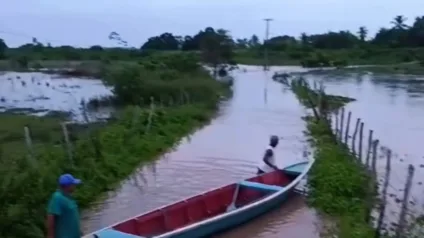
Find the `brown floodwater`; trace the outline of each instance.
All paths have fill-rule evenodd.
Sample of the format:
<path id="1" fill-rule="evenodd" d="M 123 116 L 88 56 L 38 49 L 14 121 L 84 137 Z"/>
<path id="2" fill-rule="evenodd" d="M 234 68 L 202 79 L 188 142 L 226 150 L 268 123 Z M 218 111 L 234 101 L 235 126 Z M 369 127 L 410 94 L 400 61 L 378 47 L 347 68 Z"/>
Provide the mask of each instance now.
<path id="1" fill-rule="evenodd" d="M 301 119 L 305 112 L 291 92 L 285 89 L 279 84 L 271 80 L 272 70 L 267 74 L 258 67 L 246 67 L 234 73 L 235 80 L 233 98 L 222 106 L 220 115 L 207 126 L 199 130 L 189 137 L 183 139 L 175 149 L 153 162 L 140 168 L 114 191 L 107 194 L 106 198 L 96 204 L 89 210 L 83 212 L 83 226 L 85 232 L 92 232 L 122 220 L 210 189 L 241 180 L 253 176 L 264 149 L 267 144 L 270 135 L 274 134 L 282 137 L 280 144 L 276 151 L 279 165 L 283 166 L 305 160 L 303 153 L 307 144 L 303 135 L 304 123 Z M 317 217 L 312 209 L 307 208 L 304 199 L 300 196 L 296 196 L 279 208 L 246 224 L 217 237 L 287 237 L 294 238 L 298 237 L 311 238 L 318 237 L 316 230 Z M 273 68 L 273 70 L 302 70 L 295 67 Z"/>

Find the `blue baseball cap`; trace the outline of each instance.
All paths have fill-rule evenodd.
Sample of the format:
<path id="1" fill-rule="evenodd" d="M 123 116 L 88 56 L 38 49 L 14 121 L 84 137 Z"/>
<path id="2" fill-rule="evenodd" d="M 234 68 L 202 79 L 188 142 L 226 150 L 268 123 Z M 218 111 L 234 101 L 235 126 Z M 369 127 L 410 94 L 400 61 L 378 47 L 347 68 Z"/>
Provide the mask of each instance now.
<path id="1" fill-rule="evenodd" d="M 59 185 L 63 186 L 76 185 L 81 183 L 81 180 L 79 179 L 74 178 L 71 174 L 64 174 L 60 176 L 58 181 L 59 183 Z"/>

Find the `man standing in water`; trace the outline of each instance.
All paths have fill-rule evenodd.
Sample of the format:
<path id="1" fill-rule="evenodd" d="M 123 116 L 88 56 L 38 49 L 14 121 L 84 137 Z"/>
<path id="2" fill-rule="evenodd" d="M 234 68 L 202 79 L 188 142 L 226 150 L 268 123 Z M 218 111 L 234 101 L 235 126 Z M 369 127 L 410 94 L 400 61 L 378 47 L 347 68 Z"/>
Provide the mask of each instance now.
<path id="1" fill-rule="evenodd" d="M 276 166 L 275 155 L 274 149 L 277 146 L 279 141 L 279 137 L 274 135 L 272 136 L 271 136 L 269 144 L 266 150 L 262 160 L 258 168 L 257 175 L 270 172 L 280 169 Z"/>
<path id="2" fill-rule="evenodd" d="M 82 234 L 80 227 L 79 213 L 77 204 L 75 200 L 71 196 L 75 189 L 77 185 L 81 183 L 81 180 L 75 178 L 70 174 L 64 174 L 60 176 L 58 181 L 59 185 L 59 189 L 55 192 L 54 192 L 48 205 L 47 226 L 47 238 L 80 238 Z"/>

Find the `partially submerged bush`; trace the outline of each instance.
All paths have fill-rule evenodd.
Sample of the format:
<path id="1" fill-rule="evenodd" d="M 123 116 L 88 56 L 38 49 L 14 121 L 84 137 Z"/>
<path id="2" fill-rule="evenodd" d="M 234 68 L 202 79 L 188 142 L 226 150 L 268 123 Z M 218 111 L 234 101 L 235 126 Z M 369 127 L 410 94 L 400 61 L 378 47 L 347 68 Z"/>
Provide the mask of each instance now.
<path id="1" fill-rule="evenodd" d="M 196 61 L 188 56 L 177 56 L 169 56 L 163 61 L 159 61 L 155 59 L 143 61 L 136 65 L 123 64 L 110 67 L 107 71 L 104 79 L 107 84 L 113 87 L 113 91 L 119 102 L 123 104 L 142 105 L 149 104 L 152 98 L 156 101 L 168 102 L 171 101 L 198 102 L 210 104 L 215 104 L 221 93 L 225 92 L 227 88 L 224 84 L 212 78 L 207 71 L 202 68 Z"/>

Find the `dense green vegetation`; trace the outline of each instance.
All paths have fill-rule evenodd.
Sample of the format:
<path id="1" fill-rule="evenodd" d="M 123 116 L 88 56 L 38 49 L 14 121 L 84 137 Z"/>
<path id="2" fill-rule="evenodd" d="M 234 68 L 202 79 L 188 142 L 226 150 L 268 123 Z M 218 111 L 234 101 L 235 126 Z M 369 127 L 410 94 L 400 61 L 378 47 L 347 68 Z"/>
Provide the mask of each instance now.
<path id="1" fill-rule="evenodd" d="M 424 72 L 424 63 L 422 62 L 411 62 L 407 63 L 390 64 L 384 65 L 378 65 L 359 67 L 339 68 L 333 71 L 344 73 L 353 72 L 371 72 L 379 74 L 392 74 L 415 75 L 422 75 Z"/>
<path id="2" fill-rule="evenodd" d="M 0 38 L 0 70 L 36 70 L 44 68 L 52 69 L 55 68 L 71 68 L 77 71 L 75 74 L 101 76 L 102 67 L 110 63 L 114 63 L 118 62 L 123 63 L 132 63 L 144 60 L 150 60 L 152 56 L 162 58 L 171 55 L 181 55 L 181 52 L 177 51 L 166 52 L 166 54 L 160 51 L 160 46 L 156 46 L 158 50 L 129 48 L 104 48 L 100 46 L 93 46 L 89 48 L 77 48 L 70 46 L 65 46 L 53 47 L 49 45 L 44 45 L 40 43 L 34 38 L 32 43 L 23 45 L 17 48 L 8 48 L 4 41 Z M 234 49 L 231 38 L 225 30 L 215 30 L 211 28 L 206 28 L 202 33 L 200 38 L 196 42 L 196 48 L 186 52 L 191 56 L 195 55 L 201 61 L 217 69 L 218 65 L 226 64 L 231 65 L 235 63 L 233 59 L 234 55 Z"/>
<path id="3" fill-rule="evenodd" d="M 27 238 L 43 237 L 45 210 L 50 194 L 55 190 L 58 174 L 65 172 L 70 172 L 83 179 L 84 183 L 77 192 L 77 199 L 81 206 L 85 207 L 102 193 L 110 189 L 134 170 L 140 162 L 152 159 L 160 153 L 165 151 L 195 127 L 201 125 L 207 121 L 212 112 L 201 105 L 192 104 L 174 108 L 160 109 L 156 110 L 149 133 L 145 134 L 149 114 L 148 110 L 131 107 L 127 108 L 116 121 L 97 130 L 92 132 L 90 136 L 82 134 L 74 143 L 74 155 L 72 163 L 68 158 L 60 140 L 54 143 L 53 138 L 63 138 L 54 131 L 48 131 L 50 125 L 58 131 L 60 130 L 59 121 L 52 124 L 37 122 L 38 118 L 20 117 L 20 121 L 40 131 L 34 135 L 34 148 L 35 158 L 33 162 L 27 155 L 22 134 L 23 127 L 18 128 L 16 123 L 17 117 L 9 118 L 0 117 L 2 131 L 7 131 L 2 146 L 0 173 L 0 206 L 3 210 L 0 214 L 0 236 L 6 238 Z M 6 120 L 12 120 L 15 122 L 6 124 Z M 6 128 L 12 125 L 17 128 Z M 40 128 L 34 126 L 39 123 Z M 48 138 L 53 140 L 45 142 Z M 96 141 L 92 141 L 92 135 Z M 16 140 L 11 140 L 12 136 Z"/>
<path id="4" fill-rule="evenodd" d="M 149 38 L 140 48 L 128 47 L 126 42 L 115 32 L 111 33 L 110 39 L 125 47 L 115 48 L 104 48 L 98 45 L 85 49 L 68 46 L 53 47 L 49 45 L 43 45 L 35 39 L 31 43 L 15 48 L 8 48 L 6 43 L 0 39 L 0 60 L 6 60 L 0 63 L 0 68 L 41 68 L 53 64 L 44 61 L 98 61 L 102 62 L 117 61 L 136 61 L 153 54 L 173 54 L 179 51 L 197 53 L 204 62 L 214 65 L 217 59 L 231 63 L 253 64 L 260 65 L 264 63 L 263 56 L 265 47 L 269 50 L 269 63 L 276 65 L 302 65 L 306 67 L 333 66 L 339 66 L 365 64 L 395 64 L 405 62 L 424 62 L 424 16 L 417 17 L 411 26 L 405 24 L 406 19 L 402 16 L 397 16 L 390 22 L 392 27 L 383 27 L 373 36 L 369 36 L 367 28 L 362 25 L 355 34 L 349 31 L 330 32 L 319 34 L 309 34 L 304 33 L 299 37 L 284 35 L 277 35 L 264 42 L 259 41 L 258 36 L 254 35 L 249 38 L 237 39 L 232 38 L 227 30 L 208 27 L 192 36 L 179 36 L 168 32 Z M 221 50 L 217 51 L 217 46 L 214 42 L 222 42 Z M 420 64 L 416 65 L 421 68 Z"/>
<path id="5" fill-rule="evenodd" d="M 329 95 L 324 94 L 321 90 L 317 91 L 311 89 L 309 85 L 302 79 L 291 81 L 291 87 L 301 103 L 309 108 L 313 108 L 315 112 L 315 116 L 310 116 L 306 117 L 307 127 L 307 133 L 310 137 L 310 142 L 314 149 L 315 164 L 308 176 L 309 186 L 309 200 L 310 204 L 322 212 L 336 218 L 336 236 L 342 238 L 369 238 L 374 237 L 374 231 L 366 220 L 369 194 L 368 188 L 371 178 L 360 162 L 352 155 L 346 146 L 338 142 L 333 133 L 330 126 L 330 122 L 327 115 L 333 110 L 339 108 L 352 99 Z"/>
<path id="6" fill-rule="evenodd" d="M 195 128 L 204 124 L 214 115 L 220 101 L 231 94 L 229 83 L 218 81 L 198 64 L 198 55 L 182 54 L 170 54 L 145 57 L 135 62 L 105 62 L 102 68 L 105 83 L 113 86 L 114 94 L 113 101 L 119 105 L 119 109 L 108 122 L 91 125 L 68 125 L 73 156 L 69 159 L 60 123 L 65 119 L 60 117 L 37 117 L 7 114 L 0 114 L 0 238 L 33 238 L 44 237 L 44 224 L 46 205 L 50 195 L 56 188 L 57 176 L 64 172 L 71 172 L 85 181 L 76 194 L 80 206 L 85 207 L 105 191 L 109 190 L 136 169 L 140 163 L 153 159 L 158 155 L 167 150 Z M 27 125 L 31 130 L 33 146 L 28 148 L 25 143 L 23 129 Z M 211 47 L 210 54 L 215 54 L 222 49 Z M 220 67 L 219 74 L 225 75 L 227 71 Z M 209 58 L 215 62 L 223 63 L 222 59 Z"/>

